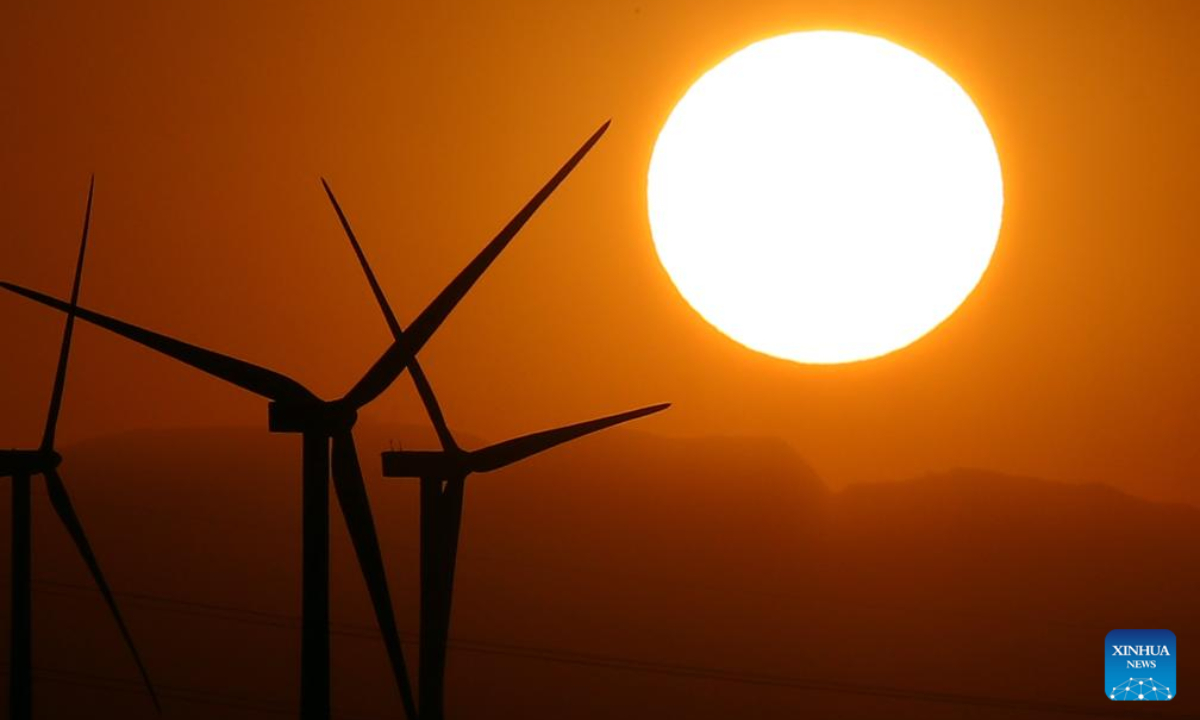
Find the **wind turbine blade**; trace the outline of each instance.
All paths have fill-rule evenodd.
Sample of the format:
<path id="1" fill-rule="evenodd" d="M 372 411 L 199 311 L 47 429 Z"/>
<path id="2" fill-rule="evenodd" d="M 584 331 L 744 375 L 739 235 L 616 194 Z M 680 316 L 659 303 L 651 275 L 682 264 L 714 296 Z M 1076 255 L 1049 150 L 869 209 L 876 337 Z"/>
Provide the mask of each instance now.
<path id="1" fill-rule="evenodd" d="M 487 472 L 501 468 L 545 451 L 556 446 L 616 425 L 659 412 L 670 406 L 664 403 L 606 417 L 527 435 L 492 445 L 482 449 L 468 453 L 468 464 L 473 472 Z"/>
<path id="2" fill-rule="evenodd" d="M 609 127 L 610 121 L 601 126 L 477 256 L 451 282 L 415 320 L 401 340 L 397 340 L 344 398 L 355 407 L 362 407 L 378 396 L 402 373 L 410 358 L 416 355 L 475 283 L 540 207 L 586 155 Z"/>
<path id="3" fill-rule="evenodd" d="M 115 599 L 95 556 L 64 485 L 56 470 L 48 469 L 44 474 L 51 503 L 59 518 L 67 530 L 89 570 L 112 614 L 137 666 L 145 686 L 150 695 L 157 712 L 161 714 L 161 707 L 159 699 L 150 677 L 121 614 Z"/>
<path id="4" fill-rule="evenodd" d="M 344 231 L 348 238 L 379 306 L 394 337 L 398 339 L 403 335 L 402 329 L 364 253 L 348 220 L 327 181 L 321 177 L 321 182 L 329 200 L 333 206 Z"/>
<path id="5" fill-rule="evenodd" d="M 316 397 L 297 382 L 280 374 L 236 358 L 221 354 L 76 306 L 73 312 L 80 318 L 249 391 L 272 400 L 313 401 Z M 0 282 L 0 287 L 61 311 L 71 313 L 72 306 L 53 297 L 7 282 Z"/>
<path id="6" fill-rule="evenodd" d="M 71 309 L 67 314 L 56 375 L 46 424 L 41 445 L 43 450 L 53 450 L 57 422 L 64 393 L 70 347 L 75 317 L 74 310 L 78 303 L 80 288 L 94 195 L 94 174 L 90 180 L 82 234 L 76 269 L 72 289 L 70 305 Z"/>
<path id="7" fill-rule="evenodd" d="M 410 374 L 419 396 L 433 425 L 443 451 L 457 451 L 459 447 L 452 434 L 445 419 L 444 414 L 438 402 L 426 375 L 415 356 L 409 365 Z"/>
<path id="8" fill-rule="evenodd" d="M 452 611 L 453 592 L 464 500 L 465 476 L 460 475 L 447 481 L 442 497 L 443 507 L 442 521 L 444 525 L 443 534 L 444 550 L 442 576 L 439 580 L 439 601 L 441 608 L 437 641 L 444 650 L 447 641 Z"/>
<path id="9" fill-rule="evenodd" d="M 338 500 L 356 552 L 357 558 L 371 597 L 375 614 L 401 696 L 406 715 L 411 720 L 417 720 L 416 706 L 399 636 L 377 534 L 352 434 L 347 430 L 333 438 L 332 472 Z"/>
<path id="10" fill-rule="evenodd" d="M 404 332 L 383 291 L 348 220 L 327 181 L 322 177 L 321 182 L 348 238 L 395 341 L 403 342 Z M 407 363 L 418 393 L 435 429 L 444 450 L 456 450 L 458 447 L 448 427 L 444 415 L 428 381 L 415 356 Z"/>

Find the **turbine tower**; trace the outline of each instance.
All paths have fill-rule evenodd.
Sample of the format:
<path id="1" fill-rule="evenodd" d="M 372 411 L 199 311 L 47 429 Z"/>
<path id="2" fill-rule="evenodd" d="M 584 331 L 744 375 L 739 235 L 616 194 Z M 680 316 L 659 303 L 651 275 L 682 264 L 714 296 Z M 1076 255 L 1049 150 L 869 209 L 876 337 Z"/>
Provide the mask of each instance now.
<path id="1" fill-rule="evenodd" d="M 91 217 L 94 188 L 94 176 L 90 182 L 80 247 L 62 341 L 46 425 L 40 447 L 32 450 L 0 450 L 0 477 L 10 477 L 12 494 L 11 561 L 11 598 L 9 686 L 9 717 L 15 720 L 30 720 L 32 712 L 31 496 L 31 478 L 39 474 L 44 477 L 51 505 L 80 553 L 113 616 L 157 710 L 161 712 L 157 695 L 80 521 L 57 469 L 62 459 L 55 447 L 55 433 L 63 397 L 71 342 Z"/>
<path id="2" fill-rule="evenodd" d="M 442 451 L 395 451 L 383 453 L 383 474 L 387 477 L 417 478 L 420 482 L 420 578 L 419 713 L 421 720 L 444 720 L 444 675 L 457 552 L 466 479 L 470 474 L 493 471 L 592 433 L 664 410 L 670 404 L 660 404 L 516 438 L 473 451 L 464 450 L 455 441 L 427 377 L 414 354 L 408 362 L 409 373 L 437 434 Z M 394 338 L 400 341 L 405 335 L 338 201 L 327 183 L 321 180 Z"/>
<path id="3" fill-rule="evenodd" d="M 302 607 L 300 720 L 326 720 L 330 717 L 329 570 L 329 517 L 328 488 L 332 461 L 333 484 L 369 592 L 407 717 L 416 720 L 417 711 L 405 663 L 376 531 L 352 433 L 358 411 L 389 387 L 489 266 L 607 130 L 607 122 L 597 130 L 479 254 L 446 287 L 342 398 L 324 401 L 295 380 L 271 370 L 177 340 L 83 308 L 74 309 L 81 318 L 267 399 L 269 432 L 302 435 Z M 0 283 L 4 288 L 64 312 L 72 307 L 55 298 L 9 283 Z"/>

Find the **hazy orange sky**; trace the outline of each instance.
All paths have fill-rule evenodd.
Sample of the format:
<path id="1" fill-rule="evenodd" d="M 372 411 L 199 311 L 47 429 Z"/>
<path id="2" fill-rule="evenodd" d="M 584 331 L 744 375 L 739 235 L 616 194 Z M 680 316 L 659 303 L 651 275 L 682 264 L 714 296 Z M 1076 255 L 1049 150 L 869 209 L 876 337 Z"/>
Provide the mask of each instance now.
<path id="1" fill-rule="evenodd" d="M 342 394 L 386 345 L 390 337 L 318 184 L 324 174 L 336 189 L 402 319 L 412 317 L 602 121 L 613 117 L 613 128 L 448 321 L 421 357 L 455 427 L 493 438 L 664 399 L 676 406 L 640 427 L 668 435 L 752 434 L 784 437 L 833 485 L 967 465 L 1054 478 L 1104 480 L 1154 496 L 1188 496 L 1200 470 L 1197 361 L 1200 255 L 1193 226 L 1200 147 L 1195 132 L 1200 10 L 1191 2 L 657 2 L 624 3 L 146 2 L 12 4 L 0 29 L 0 228 L 0 276 L 63 296 L 68 292 L 89 173 L 97 173 L 96 211 L 81 301 L 89 307 L 284 371 L 328 396 Z M 690 83 L 725 56 L 763 37 L 804 29 L 844 29 L 880 35 L 925 55 L 961 82 L 987 119 L 999 149 L 1006 185 L 1005 221 L 993 266 L 960 311 L 925 339 L 885 358 L 844 366 L 805 366 L 757 355 L 726 338 L 689 310 L 656 259 L 646 217 L 645 174 L 656 133 Z M 263 401 L 85 325 L 77 335 L 60 434 L 63 443 L 119 430 L 157 426 L 265 424 Z M 61 327 L 61 316 L 5 293 L 0 302 L 5 347 L 0 367 L 0 445 L 33 445 L 41 432 Z M 376 420 L 424 421 L 406 378 L 367 411 Z"/>

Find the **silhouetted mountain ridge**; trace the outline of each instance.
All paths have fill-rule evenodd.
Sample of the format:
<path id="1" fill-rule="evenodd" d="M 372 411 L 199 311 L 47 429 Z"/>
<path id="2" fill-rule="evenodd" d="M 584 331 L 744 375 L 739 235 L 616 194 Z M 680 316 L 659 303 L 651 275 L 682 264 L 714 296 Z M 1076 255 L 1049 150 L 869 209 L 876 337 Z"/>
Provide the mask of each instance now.
<path id="1" fill-rule="evenodd" d="M 667 438 L 616 429 L 499 472 L 468 480 L 448 679 L 451 717 L 791 717 L 804 711 L 823 717 L 961 718 L 965 701 L 977 717 L 1056 717 L 1048 697 L 1088 714 L 1111 711 L 1099 688 L 1100 642 L 1112 627 L 1169 627 L 1183 638 L 1195 629 L 1200 563 L 1185 551 L 1200 542 L 1200 509 L 1140 500 L 1105 486 L 1069 484 L 962 469 L 830 492 L 790 445 L 767 438 Z M 294 707 L 299 574 L 299 439 L 244 428 L 131 432 L 64 448 L 64 469 L 77 505 L 157 681 L 171 687 L 206 688 L 280 708 Z M 39 656 L 59 667 L 134 680 L 117 638 L 80 567 L 39 496 L 35 501 Z M 396 716 L 398 702 L 344 527 L 336 518 L 331 529 L 336 705 L 351 716 Z M 418 426 L 374 426 L 362 423 L 358 443 L 402 630 L 416 630 L 417 516 L 415 482 L 381 478 L 378 452 L 395 439 L 410 447 L 437 447 L 430 432 Z M 77 696 L 117 717 L 150 717 L 144 702 L 98 690 Z M 679 667 L 716 669 L 804 680 L 801 684 L 741 679 L 699 684 Z M 200 718 L 212 709 L 168 694 L 166 717 Z M 1030 646 L 1055 659 L 1053 673 L 1030 664 Z M 72 716 L 74 696 L 57 696 L 58 715 Z M 667 669 L 620 669 L 628 662 L 658 664 Z M 876 690 L 829 689 L 848 682 Z M 905 700 L 878 697 L 899 687 Z"/>

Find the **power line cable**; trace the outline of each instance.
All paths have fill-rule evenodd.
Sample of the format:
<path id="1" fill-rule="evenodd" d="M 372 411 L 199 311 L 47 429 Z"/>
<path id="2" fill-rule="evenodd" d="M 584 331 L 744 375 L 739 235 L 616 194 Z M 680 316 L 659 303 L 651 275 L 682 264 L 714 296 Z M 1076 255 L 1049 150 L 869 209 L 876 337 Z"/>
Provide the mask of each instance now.
<path id="1" fill-rule="evenodd" d="M 716 680 L 741 684 L 778 687 L 960 706 L 982 707 L 1020 712 L 1037 712 L 1098 717 L 1127 716 L 1130 711 L 1104 710 L 1038 700 L 1021 700 L 853 683 L 637 659 L 580 652 L 567 649 L 549 648 L 456 638 L 449 642 L 450 649 L 465 652 L 536 660 L 564 664 L 696 679 Z M 167 611 L 284 629 L 299 628 L 300 617 L 141 593 L 118 593 L 136 603 L 158 605 Z M 96 592 L 88 586 L 52 581 L 39 580 L 34 583 L 39 592 L 76 596 Z M 344 623 L 331 623 L 331 634 L 379 641 L 377 630 L 369 626 Z M 405 643 L 416 644 L 416 637 L 410 633 L 401 633 Z M 1160 712 L 1137 712 L 1136 717 L 1161 717 Z M 106 681 L 126 683 L 119 679 L 105 677 Z M 285 708 L 270 712 L 293 712 Z"/>

